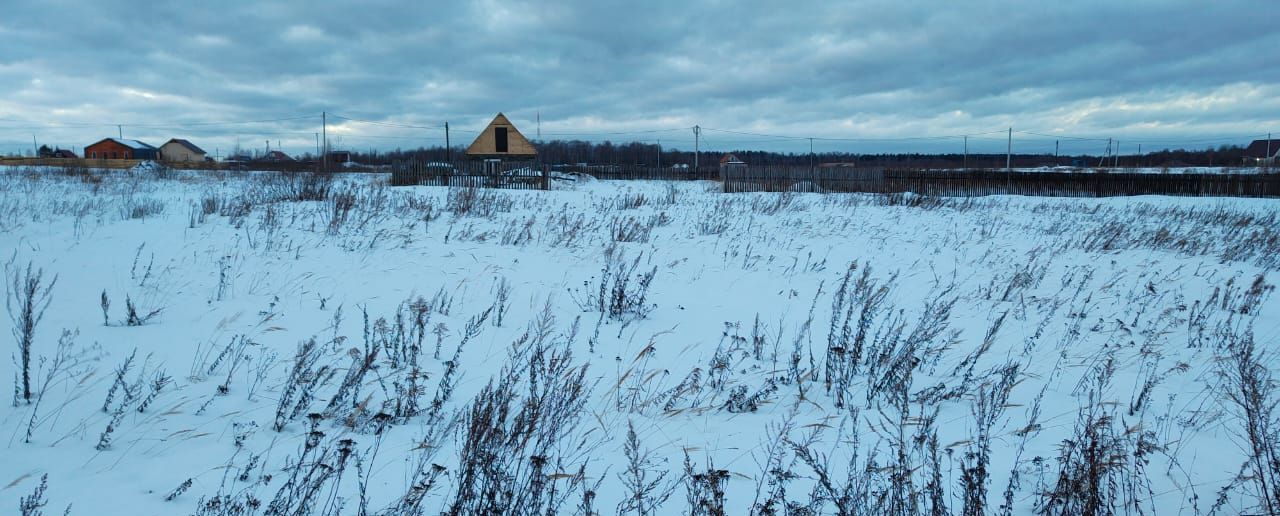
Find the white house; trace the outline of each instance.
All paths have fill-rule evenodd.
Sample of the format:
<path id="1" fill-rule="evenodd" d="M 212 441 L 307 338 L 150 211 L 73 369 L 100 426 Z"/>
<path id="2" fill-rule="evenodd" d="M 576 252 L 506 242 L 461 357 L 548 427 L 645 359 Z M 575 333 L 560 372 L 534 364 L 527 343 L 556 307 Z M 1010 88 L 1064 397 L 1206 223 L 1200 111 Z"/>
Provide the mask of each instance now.
<path id="1" fill-rule="evenodd" d="M 187 140 L 173 138 L 160 147 L 160 159 L 164 161 L 173 162 L 201 162 L 206 160 L 207 153 Z"/>

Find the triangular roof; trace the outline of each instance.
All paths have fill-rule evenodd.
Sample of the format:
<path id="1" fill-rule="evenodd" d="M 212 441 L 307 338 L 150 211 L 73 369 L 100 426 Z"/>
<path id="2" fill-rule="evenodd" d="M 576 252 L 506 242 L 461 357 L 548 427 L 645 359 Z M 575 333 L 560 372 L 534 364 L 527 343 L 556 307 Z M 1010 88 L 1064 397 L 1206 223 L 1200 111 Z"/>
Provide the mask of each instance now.
<path id="1" fill-rule="evenodd" d="M 1280 139 L 1274 139 L 1270 140 L 1270 156 L 1266 156 L 1268 145 L 1268 140 L 1264 139 L 1260 139 L 1252 141 L 1245 151 L 1245 157 L 1254 158 L 1264 158 L 1273 157 L 1280 153 Z"/>
<path id="2" fill-rule="evenodd" d="M 729 153 L 724 155 L 720 160 L 720 164 L 746 164 L 733 154 Z"/>
<path id="3" fill-rule="evenodd" d="M 537 153 L 536 149 L 501 112 L 493 120 L 477 137 L 467 149 L 465 153 L 468 157 L 477 158 L 535 158 Z M 499 152 L 496 147 L 496 129 L 505 128 L 507 136 L 507 148 L 505 152 Z"/>
<path id="4" fill-rule="evenodd" d="M 175 143 L 180 145 L 186 148 L 190 151 L 197 154 L 207 154 L 207 153 L 187 140 L 183 139 L 172 138 L 172 139 L 165 143 L 162 147 L 171 143 Z"/>

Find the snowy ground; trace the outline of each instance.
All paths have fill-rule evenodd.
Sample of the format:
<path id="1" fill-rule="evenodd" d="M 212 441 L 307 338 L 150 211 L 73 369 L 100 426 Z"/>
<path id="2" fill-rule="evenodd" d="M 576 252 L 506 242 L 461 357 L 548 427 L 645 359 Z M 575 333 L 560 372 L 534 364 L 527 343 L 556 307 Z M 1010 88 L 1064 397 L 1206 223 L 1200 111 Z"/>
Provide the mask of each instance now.
<path id="1" fill-rule="evenodd" d="M 6 318 L 4 378 L 15 378 L 13 402 L 1 409 L 0 507 L 13 508 L 48 476 L 46 512 L 79 514 L 532 513 L 681 513 L 723 505 L 727 514 L 888 513 L 1081 513 L 1089 511 L 1162 514 L 1265 512 L 1278 471 L 1248 458 L 1278 450 L 1271 412 L 1258 414 L 1251 441 L 1244 408 L 1274 406 L 1269 377 L 1280 321 L 1271 272 L 1280 266 L 1280 206 L 1273 200 L 1145 197 L 1083 200 L 1004 197 L 944 200 L 907 195 L 721 194 L 715 182 L 586 182 L 546 192 L 387 187 L 383 177 L 353 174 L 328 183 L 279 174 L 113 173 L 82 175 L 7 170 L 0 177 L 0 242 L 11 300 L 32 263 L 50 300 L 32 338 L 29 401 L 21 385 L 20 325 Z"/>

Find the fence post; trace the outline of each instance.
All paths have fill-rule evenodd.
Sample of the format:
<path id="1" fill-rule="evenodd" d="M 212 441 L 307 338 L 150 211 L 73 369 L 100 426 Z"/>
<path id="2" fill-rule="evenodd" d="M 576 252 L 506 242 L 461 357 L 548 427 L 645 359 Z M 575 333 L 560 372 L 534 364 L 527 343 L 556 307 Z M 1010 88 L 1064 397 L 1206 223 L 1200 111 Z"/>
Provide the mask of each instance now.
<path id="1" fill-rule="evenodd" d="M 550 190 L 550 183 L 549 166 L 545 164 L 541 166 L 542 170 L 542 190 Z"/>

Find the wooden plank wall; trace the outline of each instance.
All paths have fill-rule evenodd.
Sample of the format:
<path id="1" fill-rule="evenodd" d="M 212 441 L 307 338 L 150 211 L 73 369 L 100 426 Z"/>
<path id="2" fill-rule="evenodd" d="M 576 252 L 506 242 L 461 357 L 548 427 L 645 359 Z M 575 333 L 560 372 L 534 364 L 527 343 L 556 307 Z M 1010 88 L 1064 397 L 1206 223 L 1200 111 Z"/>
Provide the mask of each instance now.
<path id="1" fill-rule="evenodd" d="M 511 189 L 530 189 L 545 190 L 549 189 L 549 171 L 544 167 L 518 163 L 503 163 L 499 173 L 494 173 L 485 170 L 483 162 L 460 162 L 451 165 L 413 161 L 394 163 L 391 168 L 391 186 L 419 185 Z"/>
<path id="2" fill-rule="evenodd" d="M 905 170 L 789 167 L 750 167 L 744 170 L 728 170 L 723 179 L 723 192 L 798 191 L 893 193 L 911 192 L 923 195 L 948 196 L 1019 195 L 1061 197 L 1097 197 L 1143 195 L 1262 197 L 1280 197 L 1280 174 L 1176 174 L 1045 172 L 1008 172 L 996 170 Z"/>

